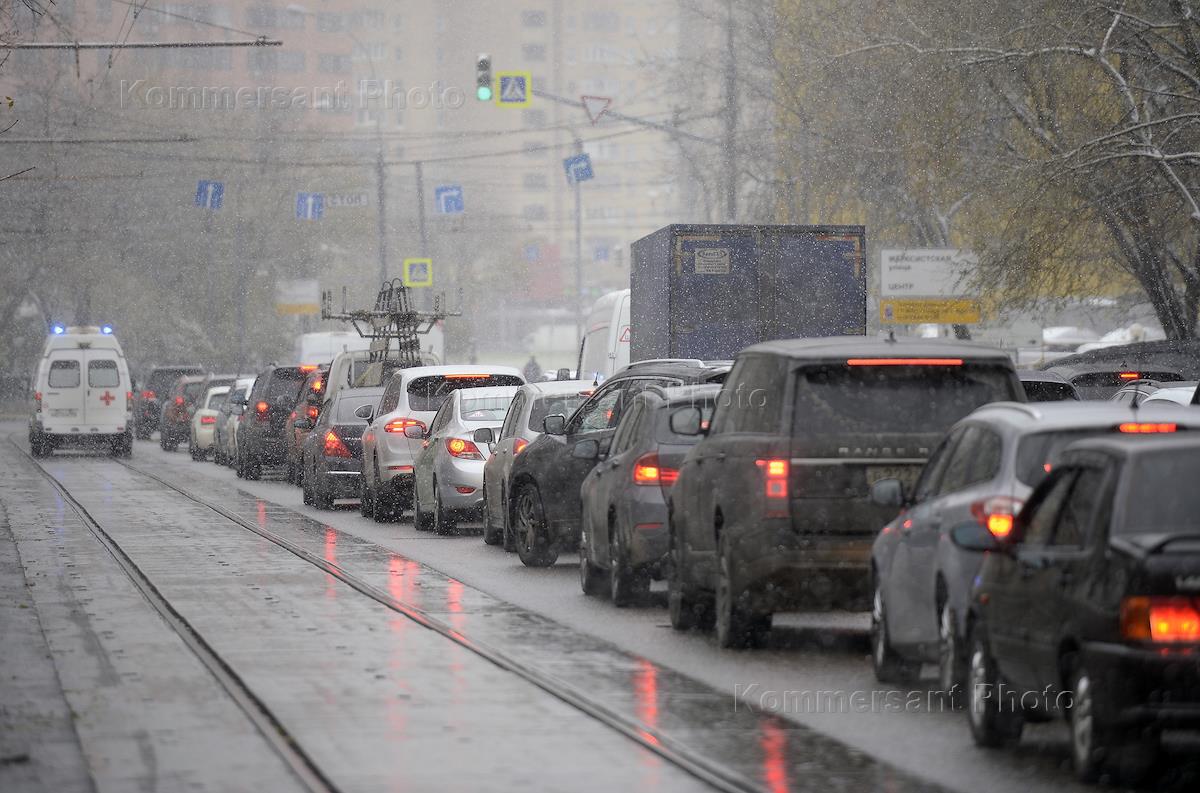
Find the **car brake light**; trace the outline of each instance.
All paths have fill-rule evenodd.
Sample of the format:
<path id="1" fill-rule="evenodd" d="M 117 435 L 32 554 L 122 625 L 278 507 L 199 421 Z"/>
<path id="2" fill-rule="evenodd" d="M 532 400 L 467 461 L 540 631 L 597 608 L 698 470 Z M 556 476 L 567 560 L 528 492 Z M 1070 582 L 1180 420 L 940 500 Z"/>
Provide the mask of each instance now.
<path id="1" fill-rule="evenodd" d="M 1200 642 L 1200 609 L 1196 600 L 1184 597 L 1155 597 L 1137 596 L 1125 598 L 1122 602 L 1120 613 L 1121 632 L 1124 638 L 1132 640 L 1173 643 L 1180 642 Z"/>
<path id="2" fill-rule="evenodd" d="M 304 373 L 310 373 L 317 370 L 317 365 L 300 365 L 299 370 Z"/>
<path id="3" fill-rule="evenodd" d="M 314 406 L 309 406 L 306 411 L 307 418 L 314 421 L 318 418 L 319 414 L 319 409 Z"/>
<path id="4" fill-rule="evenodd" d="M 656 453 L 648 453 L 638 458 L 635 462 L 633 470 L 633 483 L 639 485 L 658 485 L 660 481 L 660 472 L 659 461 Z"/>
<path id="5" fill-rule="evenodd" d="M 317 392 L 321 391 L 323 389 L 324 381 L 319 379 L 314 381 L 311 387 L 311 390 Z"/>
<path id="6" fill-rule="evenodd" d="M 144 399 L 156 399 L 156 393 L 151 390 L 143 390 L 141 393 L 141 397 Z"/>
<path id="7" fill-rule="evenodd" d="M 491 377 L 493 375 L 487 374 L 446 374 L 443 379 L 486 379 Z"/>
<path id="8" fill-rule="evenodd" d="M 330 430 L 326 434 L 324 438 L 323 453 L 325 457 L 331 457 L 350 458 L 352 455 L 343 442 L 334 431 Z"/>
<path id="9" fill-rule="evenodd" d="M 35 397 L 35 402 L 36 410 L 39 411 L 42 409 L 42 403 L 43 397 L 42 392 L 36 391 L 34 395 Z"/>
<path id="10" fill-rule="evenodd" d="M 847 359 L 847 365 L 852 366 L 963 366 L 963 360 L 956 358 L 863 358 L 861 359 Z"/>
<path id="11" fill-rule="evenodd" d="M 411 418 L 396 418 L 386 423 L 384 427 L 385 432 L 392 433 L 403 433 L 407 427 L 416 426 L 420 427 L 423 433 L 426 429 L 426 425 L 419 420 Z"/>
<path id="12" fill-rule="evenodd" d="M 216 419 L 215 416 L 206 416 L 208 415 L 200 417 L 200 425 L 212 425 L 216 423 Z"/>
<path id="13" fill-rule="evenodd" d="M 1118 378 L 1122 380 L 1135 380 L 1140 379 L 1140 374 L 1137 372 L 1118 372 Z"/>
<path id="14" fill-rule="evenodd" d="M 1159 433 L 1173 433 L 1177 431 L 1178 427 L 1176 423 L 1144 422 L 1127 422 L 1119 425 L 1117 429 L 1122 433 L 1142 434 Z"/>
<path id="15" fill-rule="evenodd" d="M 460 459 L 479 460 L 483 460 L 484 458 L 477 446 L 472 441 L 460 438 L 449 438 L 445 441 L 447 450 L 452 456 Z"/>
<path id="16" fill-rule="evenodd" d="M 475 492 L 476 488 L 469 486 L 456 486 L 456 490 L 459 494 L 468 495 Z"/>
<path id="17" fill-rule="evenodd" d="M 1024 502 L 1008 496 L 996 496 L 973 503 L 970 508 L 972 515 L 996 538 L 1005 538 L 1011 533 L 1016 515 Z"/>
<path id="18" fill-rule="evenodd" d="M 785 459 L 757 459 L 755 464 L 764 470 L 765 478 L 765 496 L 772 499 L 787 498 L 788 494 L 788 483 L 789 461 Z"/>
<path id="19" fill-rule="evenodd" d="M 266 401 L 258 401 L 255 406 L 257 420 L 262 421 L 266 421 L 268 418 L 268 410 L 269 406 Z"/>
<path id="20" fill-rule="evenodd" d="M 175 398 L 174 403 L 179 406 L 183 405 L 185 401 L 183 397 L 179 396 Z"/>
<path id="21" fill-rule="evenodd" d="M 132 391 L 126 391 L 126 411 L 129 412 L 133 410 L 133 396 L 134 396 Z"/>
<path id="22" fill-rule="evenodd" d="M 514 443 L 514 455 L 520 454 L 529 444 L 528 440 L 521 438 L 517 438 Z"/>

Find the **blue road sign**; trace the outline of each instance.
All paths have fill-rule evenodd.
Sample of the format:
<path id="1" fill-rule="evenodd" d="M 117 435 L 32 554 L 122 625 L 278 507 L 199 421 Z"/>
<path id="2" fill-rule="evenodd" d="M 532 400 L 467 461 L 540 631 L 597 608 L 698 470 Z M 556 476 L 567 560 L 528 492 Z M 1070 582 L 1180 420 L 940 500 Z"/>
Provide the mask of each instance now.
<path id="1" fill-rule="evenodd" d="M 527 72 L 515 71 L 511 72 L 498 72 L 497 79 L 499 88 L 495 100 L 498 105 L 505 106 L 526 106 L 530 104 L 531 98 L 531 74 Z"/>
<path id="2" fill-rule="evenodd" d="M 198 207 L 216 210 L 221 208 L 223 201 L 223 183 L 218 181 L 204 180 L 199 180 L 195 198 L 195 205 Z"/>
<path id="3" fill-rule="evenodd" d="M 524 257 L 526 262 L 534 263 L 540 261 L 540 249 L 538 245 L 534 244 L 529 244 L 524 247 Z"/>
<path id="4" fill-rule="evenodd" d="M 320 220 L 323 216 L 325 195 L 321 193 L 297 193 L 296 208 L 296 216 L 298 219 L 311 220 Z"/>
<path id="5" fill-rule="evenodd" d="M 462 187 L 458 185 L 443 185 L 435 187 L 435 196 L 437 211 L 444 214 L 455 214 L 464 212 L 464 200 Z"/>
<path id="6" fill-rule="evenodd" d="M 591 180 L 594 176 L 589 154 L 581 153 L 564 159 L 563 163 L 569 185 L 584 181 Z"/>

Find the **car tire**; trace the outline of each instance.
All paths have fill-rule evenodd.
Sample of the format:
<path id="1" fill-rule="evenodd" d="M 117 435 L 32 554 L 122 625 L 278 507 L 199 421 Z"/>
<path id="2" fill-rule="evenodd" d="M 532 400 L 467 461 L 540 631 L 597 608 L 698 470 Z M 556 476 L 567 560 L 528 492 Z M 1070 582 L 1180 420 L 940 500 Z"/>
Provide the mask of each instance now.
<path id="1" fill-rule="evenodd" d="M 1005 697 L 1001 702 L 1000 689 L 1001 679 L 987 642 L 982 635 L 976 635 L 972 642 L 968 666 L 967 697 L 966 709 L 973 739 L 977 745 L 990 748 L 1017 743 L 1023 730 L 1024 718 L 1014 697 Z"/>
<path id="2" fill-rule="evenodd" d="M 953 709 L 960 709 L 962 705 L 965 676 L 965 665 L 962 649 L 962 640 L 959 634 L 957 616 L 948 602 L 944 602 L 939 611 L 938 682 L 944 697 Z"/>
<path id="3" fill-rule="evenodd" d="M 483 515 L 483 542 L 488 545 L 494 546 L 502 544 L 504 539 L 502 526 L 498 527 L 492 521 L 490 508 L 487 502 L 486 489 L 485 484 L 484 492 Z"/>
<path id="4" fill-rule="evenodd" d="M 315 508 L 322 510 L 332 510 L 334 506 L 334 500 L 327 488 L 323 486 L 321 478 L 317 476 L 315 470 L 303 477 L 305 482 L 312 480 L 311 491 L 312 489 L 312 503 Z"/>
<path id="5" fill-rule="evenodd" d="M 455 532 L 457 528 L 456 522 L 449 512 L 443 506 L 437 481 L 435 478 L 432 483 L 432 487 L 434 494 L 434 502 L 432 528 L 435 534 L 439 536 L 447 536 Z"/>
<path id="6" fill-rule="evenodd" d="M 1096 715 L 1096 680 L 1083 664 L 1077 664 L 1071 675 L 1070 681 L 1071 701 L 1067 713 L 1070 730 L 1070 740 L 1073 768 L 1080 781 L 1090 784 L 1097 782 L 1107 770 L 1120 770 L 1121 761 L 1126 753 L 1119 731 L 1100 722 Z"/>
<path id="7" fill-rule="evenodd" d="M 312 488 L 306 477 L 301 486 L 302 494 L 302 502 L 306 505 L 310 506 L 314 505 L 314 496 Z"/>
<path id="8" fill-rule="evenodd" d="M 507 553 L 515 553 L 516 549 L 516 543 L 512 528 L 512 523 L 507 496 L 502 495 L 501 512 L 503 517 L 503 521 L 500 529 L 502 537 L 502 544 L 503 550 Z"/>
<path id="9" fill-rule="evenodd" d="M 609 587 L 601 568 L 594 564 L 590 550 L 591 544 L 588 531 L 584 531 L 581 535 L 580 547 L 578 552 L 579 562 L 580 583 L 582 592 L 589 597 L 600 597 L 604 595 Z"/>
<path id="10" fill-rule="evenodd" d="M 648 597 L 650 585 L 649 576 L 643 571 L 632 569 L 628 560 L 628 553 L 618 527 L 610 519 L 609 528 L 609 538 L 610 548 L 609 552 L 610 566 L 608 571 L 610 598 L 615 606 L 622 608 L 642 602 Z"/>
<path id="11" fill-rule="evenodd" d="M 243 478 L 247 480 L 254 481 L 261 479 L 262 466 L 260 461 L 255 457 L 246 454 L 246 458 L 243 463 Z"/>
<path id="12" fill-rule="evenodd" d="M 724 534 L 719 541 L 717 587 L 715 602 L 716 622 L 715 626 L 718 646 L 730 649 L 744 649 L 760 647 L 766 644 L 771 625 L 771 615 L 753 613 L 740 604 L 732 589 L 732 560 Z"/>
<path id="13" fill-rule="evenodd" d="M 365 473 L 360 476 L 360 500 L 359 511 L 361 516 L 365 518 L 372 518 L 372 508 L 371 491 L 367 483 L 367 479 Z"/>
<path id="14" fill-rule="evenodd" d="M 524 482 L 519 489 L 514 510 L 513 531 L 517 552 L 523 564 L 530 567 L 549 567 L 557 561 L 559 551 L 549 534 L 545 521 L 543 504 L 537 486 L 531 482 Z"/>
<path id="15" fill-rule="evenodd" d="M 919 676 L 921 663 L 904 657 L 897 653 L 891 645 L 887 627 L 886 603 L 879 580 L 878 575 L 871 575 L 874 583 L 872 597 L 870 631 L 871 660 L 875 676 L 878 682 L 888 684 L 908 683 L 914 681 Z"/>
<path id="16" fill-rule="evenodd" d="M 669 538 L 668 609 L 671 627 L 679 632 L 695 629 L 712 630 L 715 619 L 714 604 L 711 596 L 706 596 L 686 583 L 684 575 L 685 561 L 680 542 L 673 530 Z"/>
<path id="17" fill-rule="evenodd" d="M 414 528 L 419 531 L 429 531 L 433 526 L 433 516 L 424 510 L 423 505 L 419 497 L 419 490 L 414 477 L 413 488 L 413 520 Z"/>

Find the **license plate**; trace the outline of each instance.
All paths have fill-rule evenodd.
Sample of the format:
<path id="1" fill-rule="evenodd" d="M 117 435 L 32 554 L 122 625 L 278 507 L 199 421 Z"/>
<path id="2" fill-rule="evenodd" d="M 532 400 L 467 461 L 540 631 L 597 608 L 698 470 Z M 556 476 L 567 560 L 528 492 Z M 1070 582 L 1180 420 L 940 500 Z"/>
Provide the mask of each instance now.
<path id="1" fill-rule="evenodd" d="M 53 417 L 72 417 L 76 415 L 76 409 L 51 409 L 50 414 Z"/>
<path id="2" fill-rule="evenodd" d="M 885 479 L 897 479 L 908 489 L 914 485 L 922 467 L 915 465 L 904 465 L 902 466 L 867 466 L 865 471 L 868 487 L 876 482 Z"/>

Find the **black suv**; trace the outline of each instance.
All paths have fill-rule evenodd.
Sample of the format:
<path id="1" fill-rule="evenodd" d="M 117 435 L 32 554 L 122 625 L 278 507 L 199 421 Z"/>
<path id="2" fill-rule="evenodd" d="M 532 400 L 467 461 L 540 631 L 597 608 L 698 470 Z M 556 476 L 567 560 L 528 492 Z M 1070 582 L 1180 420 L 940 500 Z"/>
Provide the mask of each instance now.
<path id="1" fill-rule="evenodd" d="M 1162 438 L 1099 438 L 1075 442 L 1064 451 L 1017 518 L 1009 535 L 1001 541 L 964 526 L 993 550 L 985 558 L 973 596 L 967 715 L 978 744 L 992 746 L 1017 740 L 1028 714 L 1062 712 L 1070 718 L 1073 762 L 1080 778 L 1092 782 L 1109 766 L 1138 775 L 1155 766 L 1161 728 L 1200 730 L 1200 519 L 1200 439 L 1170 434 L 1173 424 L 1150 421 L 1145 430 L 1165 433 Z"/>
<path id="2" fill-rule="evenodd" d="M 152 433 L 159 428 L 163 400 L 166 399 L 174 383 L 182 376 L 205 375 L 205 368 L 189 365 L 162 366 L 151 369 L 140 390 L 135 391 L 135 420 L 136 438 L 144 440 L 149 439 Z"/>
<path id="3" fill-rule="evenodd" d="M 978 407 L 992 401 L 1026 401 L 1010 359 L 1000 350 L 952 342 L 833 337 L 766 342 L 743 349 L 726 379 L 708 430 L 704 432 L 698 410 L 673 415 L 673 429 L 707 435 L 685 457 L 669 502 L 670 598 L 672 624 L 678 629 L 716 624 L 720 646 L 745 646 L 760 643 L 769 631 L 773 612 L 796 607 L 856 607 L 868 603 L 870 550 L 875 535 L 897 512 L 870 501 L 870 486 L 881 479 L 898 479 L 911 488 L 930 452 L 954 423 Z"/>
<path id="4" fill-rule="evenodd" d="M 245 412 L 237 430 L 237 474 L 246 479 L 259 479 L 263 465 L 278 465 L 286 462 L 287 442 L 284 432 L 286 422 L 297 402 L 308 372 L 300 366 L 271 366 L 259 374 L 245 403 Z"/>
<path id="5" fill-rule="evenodd" d="M 683 359 L 665 359 L 633 363 L 603 382 L 595 391 L 569 418 L 559 415 L 547 416 L 543 421 L 544 433 L 527 446 L 514 461 L 507 501 L 510 505 L 504 527 L 505 549 L 516 549 L 523 563 L 529 566 L 548 566 L 554 563 L 562 549 L 574 550 L 579 544 L 582 518 L 580 486 L 597 461 L 597 446 L 583 441 L 596 441 L 605 452 L 622 414 L 639 392 L 652 386 L 674 386 L 721 382 L 729 370 L 729 362 L 706 362 Z"/>

